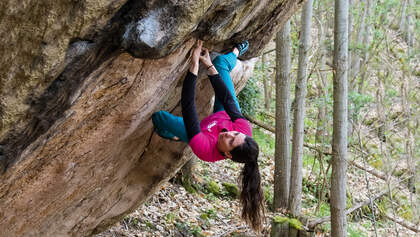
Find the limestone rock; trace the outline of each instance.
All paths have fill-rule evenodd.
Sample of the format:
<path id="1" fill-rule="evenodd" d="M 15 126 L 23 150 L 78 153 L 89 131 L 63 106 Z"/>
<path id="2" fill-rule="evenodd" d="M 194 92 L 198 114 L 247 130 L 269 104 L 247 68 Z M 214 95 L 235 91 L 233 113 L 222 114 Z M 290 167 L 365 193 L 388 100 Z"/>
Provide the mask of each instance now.
<path id="1" fill-rule="evenodd" d="M 18 2 L 7 0 L 0 2 L 0 77 L 0 171 L 5 171 L 0 177 L 0 227 L 4 236 L 87 236 L 103 230 L 146 201 L 149 196 L 178 171 L 190 156 L 183 156 L 189 149 L 185 144 L 166 141 L 154 134 L 151 119 L 152 112 L 164 109 L 180 115 L 179 103 L 182 81 L 189 66 L 190 51 L 197 37 L 205 40 L 205 46 L 217 52 L 231 47 L 232 42 L 249 39 L 250 49 L 231 74 L 239 90 L 251 75 L 255 59 L 272 36 L 303 2 L 292 0 L 234 0 L 133 1 L 23 0 Z M 196 102 L 201 118 L 210 113 L 213 93 L 210 84 L 203 73 L 196 89 Z"/>

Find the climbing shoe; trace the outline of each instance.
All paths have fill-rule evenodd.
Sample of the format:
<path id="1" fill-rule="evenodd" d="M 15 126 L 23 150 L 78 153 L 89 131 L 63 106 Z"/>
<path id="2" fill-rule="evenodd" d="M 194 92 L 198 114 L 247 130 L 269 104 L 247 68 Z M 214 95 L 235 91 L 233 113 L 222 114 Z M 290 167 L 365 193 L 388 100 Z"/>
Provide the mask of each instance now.
<path id="1" fill-rule="evenodd" d="M 249 42 L 246 40 L 242 42 L 236 44 L 235 46 L 239 51 L 239 55 L 237 56 L 242 56 L 247 51 L 249 47 Z"/>

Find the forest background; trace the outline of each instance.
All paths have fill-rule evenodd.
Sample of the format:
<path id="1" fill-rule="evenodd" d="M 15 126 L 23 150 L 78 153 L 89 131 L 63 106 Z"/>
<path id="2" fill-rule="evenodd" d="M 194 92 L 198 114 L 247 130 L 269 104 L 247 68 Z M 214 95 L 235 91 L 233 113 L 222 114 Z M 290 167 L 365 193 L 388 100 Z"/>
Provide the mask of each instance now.
<path id="1" fill-rule="evenodd" d="M 420 66 L 419 62 L 420 4 L 419 0 L 350 0 L 348 19 L 348 83 L 347 170 L 346 207 L 348 211 L 346 232 L 348 236 L 414 236 L 419 233 L 420 219 L 420 179 L 418 170 L 420 166 Z M 299 12 L 290 19 L 289 43 L 284 28 L 268 46 L 258 60 L 253 76 L 239 96 L 242 110 L 254 125 L 254 137 L 261 146 L 260 167 L 262 172 L 267 210 L 267 220 L 262 235 L 269 235 L 272 223 L 287 223 L 298 229 L 314 230 L 317 236 L 330 235 L 331 227 L 328 217 L 331 212 L 332 154 L 334 86 L 333 64 L 334 38 L 334 0 L 316 0 L 310 2 Z M 114 227 L 98 236 L 191 236 L 255 236 L 253 232 L 240 222 L 235 177 L 239 174 L 240 166 L 231 162 L 208 164 L 194 159 L 183 168 L 179 175 L 166 185 L 143 206 Z M 298 192 L 298 204 L 282 203 L 275 174 L 287 172 L 279 171 L 279 139 L 282 135 L 290 141 L 287 153 L 293 159 L 301 159 L 301 167 L 289 164 L 296 173 L 288 176 L 289 182 L 298 181 L 296 190 L 289 192 Z M 290 47 L 290 64 L 279 62 L 285 58 L 281 47 Z M 278 92 L 286 88 L 290 93 L 290 99 L 281 103 Z M 290 112 L 286 118 L 278 112 L 281 105 Z M 309 221 L 297 220 L 295 216 L 303 216 Z M 286 81 L 280 74 L 289 71 Z M 301 140 L 301 150 L 294 147 Z M 279 124 L 289 124 L 280 129 Z M 302 129 L 302 132 L 294 134 L 297 129 Z M 302 121 L 301 128 L 295 123 Z"/>

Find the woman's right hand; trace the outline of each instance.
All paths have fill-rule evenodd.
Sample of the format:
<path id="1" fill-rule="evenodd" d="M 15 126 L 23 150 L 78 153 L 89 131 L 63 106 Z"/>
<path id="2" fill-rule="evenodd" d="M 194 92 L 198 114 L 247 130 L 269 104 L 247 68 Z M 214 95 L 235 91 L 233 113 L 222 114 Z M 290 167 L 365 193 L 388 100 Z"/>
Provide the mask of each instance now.
<path id="1" fill-rule="evenodd" d="M 202 54 L 200 56 L 200 60 L 207 68 L 212 65 L 212 62 L 209 54 L 209 50 L 208 49 L 203 47 L 202 50 Z"/>

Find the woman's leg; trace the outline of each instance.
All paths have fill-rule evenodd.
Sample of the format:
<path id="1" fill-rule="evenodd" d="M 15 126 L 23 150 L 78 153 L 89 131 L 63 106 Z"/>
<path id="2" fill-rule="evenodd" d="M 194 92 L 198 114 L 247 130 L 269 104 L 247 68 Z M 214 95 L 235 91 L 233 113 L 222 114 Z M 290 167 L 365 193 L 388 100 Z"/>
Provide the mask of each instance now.
<path id="1" fill-rule="evenodd" d="M 240 111 L 241 111 L 239 105 L 236 95 L 233 83 L 231 78 L 230 73 L 236 65 L 237 60 L 237 56 L 232 52 L 229 53 L 224 55 L 220 55 L 216 57 L 213 61 L 213 64 L 218 72 L 221 78 L 231 93 L 236 104 L 239 110 Z M 224 110 L 223 106 L 216 96 L 214 104 L 214 109 L 213 111 L 214 113 L 219 111 Z"/>
<path id="2" fill-rule="evenodd" d="M 152 116 L 152 121 L 155 127 L 157 134 L 162 137 L 168 139 L 174 140 L 178 140 L 178 139 L 187 143 L 189 142 L 184 124 L 183 118 L 181 117 L 175 116 L 166 111 L 157 111 L 159 112 L 155 112 Z"/>

